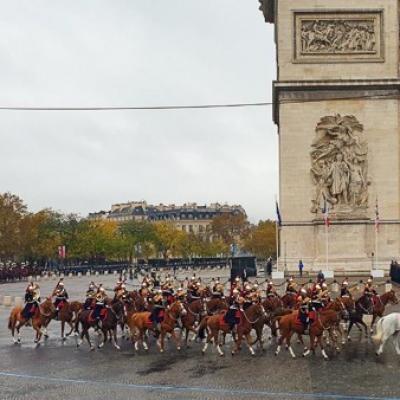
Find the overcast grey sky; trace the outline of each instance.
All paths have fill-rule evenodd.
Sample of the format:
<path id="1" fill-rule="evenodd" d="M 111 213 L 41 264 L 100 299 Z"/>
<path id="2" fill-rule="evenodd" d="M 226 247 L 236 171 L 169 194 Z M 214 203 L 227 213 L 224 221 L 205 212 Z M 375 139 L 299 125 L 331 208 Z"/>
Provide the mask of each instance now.
<path id="1" fill-rule="evenodd" d="M 275 77 L 273 26 L 265 24 L 256 0 L 112 0 L 60 1 L 10 0 L 0 2 L 0 105 L 55 106 L 140 106 L 145 105 L 223 103 L 267 101 L 271 99 L 271 80 Z M 252 221 L 274 216 L 274 198 L 278 185 L 277 133 L 271 119 L 271 107 L 204 110 L 87 112 L 36 112 L 0 111 L 2 144 L 0 150 L 2 165 L 0 172 L 1 191 L 10 191 L 21 196 L 33 211 L 46 207 L 69 212 L 77 212 L 84 216 L 89 212 L 109 208 L 112 203 L 145 199 L 150 203 L 227 202 L 243 205 Z"/>

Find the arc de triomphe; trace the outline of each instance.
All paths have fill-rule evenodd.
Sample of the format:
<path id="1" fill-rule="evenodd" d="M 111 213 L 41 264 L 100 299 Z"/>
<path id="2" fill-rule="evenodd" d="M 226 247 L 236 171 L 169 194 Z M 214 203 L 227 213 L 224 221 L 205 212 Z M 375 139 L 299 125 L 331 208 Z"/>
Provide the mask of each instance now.
<path id="1" fill-rule="evenodd" d="M 285 256 L 288 268 L 295 268 L 300 257 L 308 267 L 325 269 L 327 253 L 329 269 L 342 270 L 370 270 L 375 258 L 374 254 L 377 247 L 379 268 L 389 268 L 390 258 L 398 258 L 400 254 L 400 177 L 399 92 L 400 88 L 399 69 L 399 0 L 259 0 L 266 22 L 275 24 L 277 79 L 273 84 L 274 102 L 273 117 L 279 132 L 281 232 L 281 260 Z M 327 235 L 323 219 L 324 207 L 329 209 L 331 224 Z M 380 223 L 377 236 L 375 232 L 376 202 L 378 206 Z"/>

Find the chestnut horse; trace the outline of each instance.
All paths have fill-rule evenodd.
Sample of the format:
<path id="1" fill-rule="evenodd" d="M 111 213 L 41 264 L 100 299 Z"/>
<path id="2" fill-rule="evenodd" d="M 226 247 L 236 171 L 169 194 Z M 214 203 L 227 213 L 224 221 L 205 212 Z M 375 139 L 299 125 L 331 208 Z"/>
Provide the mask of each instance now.
<path id="1" fill-rule="evenodd" d="M 116 333 L 118 324 L 120 319 L 123 318 L 124 306 L 120 300 L 113 300 L 112 302 L 108 301 L 106 307 L 106 314 L 103 321 L 101 323 L 101 328 L 97 329 L 97 322 L 92 316 L 93 310 L 84 310 L 79 313 L 77 320 L 75 324 L 75 329 L 78 331 L 79 322 L 82 326 L 82 331 L 77 342 L 77 347 L 81 346 L 84 336 L 88 342 L 91 351 L 95 349 L 90 340 L 89 329 L 92 328 L 96 329 L 99 337 L 98 349 L 102 347 L 109 333 L 113 345 L 118 351 L 120 348 L 117 343 L 117 337 Z M 102 336 L 101 342 L 100 340 L 100 336 Z"/>
<path id="2" fill-rule="evenodd" d="M 47 297 L 45 301 L 41 303 L 39 307 L 37 307 L 33 316 L 31 319 L 27 319 L 22 316 L 23 306 L 16 306 L 11 310 L 8 322 L 8 327 L 11 331 L 14 343 L 21 343 L 20 330 L 21 327 L 28 325 L 29 321 L 31 320 L 33 329 L 37 332 L 34 341 L 35 343 L 39 343 L 42 336 L 42 329 L 46 328 L 55 312 L 55 308 L 52 302 L 50 297 Z M 17 331 L 17 341 L 15 338 L 15 331 Z M 44 335 L 47 336 L 47 333 Z"/>
<path id="3" fill-rule="evenodd" d="M 189 333 L 192 332 L 195 338 L 197 334 L 195 327 L 196 322 L 200 323 L 201 319 L 205 315 L 207 311 L 207 307 L 206 302 L 202 299 L 198 299 L 190 303 L 184 303 L 184 306 L 187 312 L 186 315 L 181 317 L 182 324 L 183 326 L 182 331 L 185 330 L 185 343 L 188 348 L 188 341 Z"/>
<path id="4" fill-rule="evenodd" d="M 235 340 L 235 346 L 231 351 L 232 355 L 233 355 L 240 350 L 243 337 L 245 337 L 251 355 L 255 355 L 254 349 L 252 347 L 252 342 L 250 333 L 254 326 L 260 320 L 264 321 L 266 314 L 262 304 L 253 304 L 244 311 L 244 310 L 239 311 L 240 315 L 240 321 L 237 325 L 237 339 Z M 204 317 L 199 326 L 199 336 L 202 338 L 206 329 L 208 333 L 207 336 L 206 341 L 202 350 L 202 354 L 204 355 L 208 347 L 209 343 L 213 340 L 214 344 L 220 356 L 223 356 L 224 354 L 221 348 L 221 344 L 219 340 L 219 335 L 221 331 L 223 335 L 225 335 L 232 332 L 229 325 L 224 320 L 225 313 L 221 313 L 215 315 Z M 233 333 L 232 336 L 234 338 Z"/>
<path id="5" fill-rule="evenodd" d="M 62 341 L 66 341 L 66 336 L 70 336 L 74 329 L 76 320 L 79 313 L 83 308 L 83 303 L 76 301 L 69 302 L 64 300 L 62 305 L 58 312 L 57 320 L 61 321 L 61 337 Z M 65 330 L 65 326 L 66 322 L 70 327 L 70 332 L 64 335 Z M 53 316 L 53 318 L 56 318 L 56 312 Z"/>
<path id="6" fill-rule="evenodd" d="M 187 312 L 183 305 L 180 301 L 175 301 L 164 311 L 164 318 L 161 323 L 160 336 L 158 343 L 161 353 L 164 352 L 164 342 L 165 336 L 169 333 L 175 342 L 178 350 L 180 350 L 180 340 L 176 335 L 174 330 L 177 324 L 178 318 L 185 316 Z M 130 329 L 132 341 L 134 344 L 136 352 L 139 348 L 140 343 L 147 352 L 148 349 L 148 345 L 145 339 L 145 333 L 149 330 L 154 331 L 150 320 L 151 312 L 146 311 L 142 312 L 134 313 L 127 322 Z"/>
<path id="7" fill-rule="evenodd" d="M 399 301 L 395 294 L 394 290 L 391 290 L 387 292 L 380 296 L 381 295 L 374 296 L 373 301 L 374 304 L 373 309 L 373 316 L 370 329 L 370 332 L 373 333 L 373 328 L 375 321 L 379 318 L 383 317 L 385 309 L 386 306 L 389 302 L 393 304 L 397 304 Z"/>
<path id="8" fill-rule="evenodd" d="M 303 356 L 308 355 L 311 351 L 315 353 L 316 342 L 320 346 L 322 354 L 325 359 L 329 359 L 324 348 L 322 338 L 324 330 L 330 329 L 335 326 L 340 318 L 336 310 L 328 309 L 316 313 L 316 320 L 311 325 L 309 329 L 310 343 L 310 347 L 304 349 Z M 298 311 L 294 311 L 291 313 L 278 318 L 278 322 L 281 335 L 278 341 L 278 345 L 275 354 L 278 355 L 281 349 L 282 343 L 286 341 L 286 345 L 292 357 L 295 358 L 296 356 L 291 346 L 290 341 L 293 334 L 303 335 L 305 327 L 298 319 Z"/>

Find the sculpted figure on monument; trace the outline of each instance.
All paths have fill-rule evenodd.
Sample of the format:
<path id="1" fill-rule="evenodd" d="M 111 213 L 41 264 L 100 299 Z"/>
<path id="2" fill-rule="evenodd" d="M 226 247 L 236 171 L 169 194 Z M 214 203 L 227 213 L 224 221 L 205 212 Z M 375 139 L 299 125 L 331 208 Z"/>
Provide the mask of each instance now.
<path id="1" fill-rule="evenodd" d="M 303 53 L 376 53 L 375 25 L 373 20 L 352 20 L 336 19 L 312 20 L 306 19 L 301 21 L 301 49 Z"/>
<path id="2" fill-rule="evenodd" d="M 317 125 L 316 130 L 316 136 L 312 144 L 311 157 L 311 175 L 315 188 L 315 195 L 312 202 L 311 212 L 316 213 L 321 211 L 325 202 L 329 204 L 330 209 L 338 214 L 352 214 L 359 216 L 365 215 L 368 198 L 368 188 L 367 143 L 363 133 L 363 127 L 354 116 L 343 116 L 337 115 L 323 117 Z"/>

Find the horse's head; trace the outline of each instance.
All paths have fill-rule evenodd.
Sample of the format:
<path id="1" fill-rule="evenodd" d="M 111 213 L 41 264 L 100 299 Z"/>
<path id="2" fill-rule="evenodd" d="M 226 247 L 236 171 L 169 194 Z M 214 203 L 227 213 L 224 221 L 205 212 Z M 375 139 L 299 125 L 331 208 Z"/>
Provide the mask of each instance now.
<path id="1" fill-rule="evenodd" d="M 397 304 L 399 303 L 399 299 L 398 299 L 394 290 L 393 289 L 388 292 L 388 300 L 393 304 Z"/>
<path id="2" fill-rule="evenodd" d="M 188 313 L 187 312 L 182 302 L 178 301 L 177 301 L 173 303 L 170 308 L 170 313 L 176 318 L 178 318 L 180 316 L 184 316 Z"/>
<path id="3" fill-rule="evenodd" d="M 52 301 L 52 298 L 50 297 L 46 297 L 44 301 L 42 302 L 41 307 L 44 313 L 47 314 L 55 313 L 56 311 L 56 309 Z"/>

